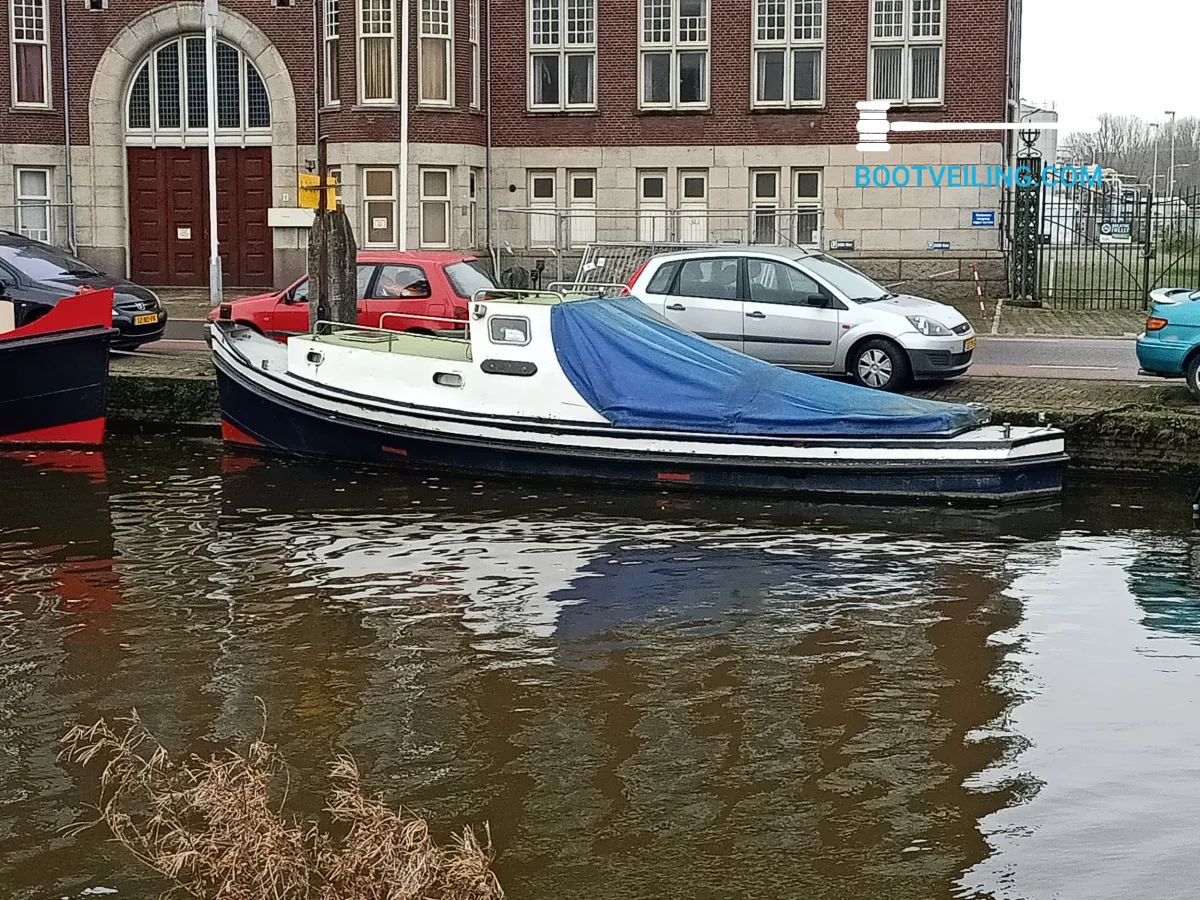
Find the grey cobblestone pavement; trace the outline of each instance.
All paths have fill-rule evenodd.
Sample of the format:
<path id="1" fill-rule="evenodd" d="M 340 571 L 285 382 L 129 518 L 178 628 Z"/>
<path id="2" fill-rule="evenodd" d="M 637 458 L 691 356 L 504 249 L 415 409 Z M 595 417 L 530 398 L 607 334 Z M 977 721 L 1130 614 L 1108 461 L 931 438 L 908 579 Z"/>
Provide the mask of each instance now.
<path id="1" fill-rule="evenodd" d="M 998 408 L 1031 411 L 1084 413 L 1134 407 L 1149 409 L 1170 409 L 1175 412 L 1200 415 L 1200 406 L 1195 404 L 1182 381 L 1161 381 L 1129 382 L 999 377 L 972 377 L 955 380 L 939 386 L 909 392 L 914 396 L 957 403 L 980 403 Z"/>
<path id="2" fill-rule="evenodd" d="M 1129 337 L 1142 333 L 1146 315 L 1143 310 L 1073 310 L 1019 307 L 1003 304 L 998 321 L 996 317 L 997 301 L 984 301 L 985 315 L 981 316 L 978 300 L 958 301 L 953 304 L 971 323 L 980 335 L 994 334 L 1005 336 L 1104 337 Z"/>

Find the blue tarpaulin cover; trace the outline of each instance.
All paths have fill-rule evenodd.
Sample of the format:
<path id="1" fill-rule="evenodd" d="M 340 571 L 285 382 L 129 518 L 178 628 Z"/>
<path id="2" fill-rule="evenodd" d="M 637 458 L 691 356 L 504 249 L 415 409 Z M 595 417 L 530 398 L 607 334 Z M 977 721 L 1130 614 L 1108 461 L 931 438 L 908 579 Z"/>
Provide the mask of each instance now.
<path id="1" fill-rule="evenodd" d="M 986 423 L 989 414 L 984 408 L 935 402 L 899 396 L 783 369 L 711 343 L 675 327 L 636 298 L 570 301 L 552 308 L 551 329 L 556 355 L 567 378 L 587 403 L 614 425 L 635 428 L 747 435 L 882 437 L 949 435 Z"/>

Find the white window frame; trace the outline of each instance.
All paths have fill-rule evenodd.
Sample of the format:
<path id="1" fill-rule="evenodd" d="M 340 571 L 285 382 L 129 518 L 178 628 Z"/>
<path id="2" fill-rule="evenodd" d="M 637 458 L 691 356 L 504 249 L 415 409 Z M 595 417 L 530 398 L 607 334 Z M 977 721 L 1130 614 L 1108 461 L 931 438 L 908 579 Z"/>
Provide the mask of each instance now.
<path id="1" fill-rule="evenodd" d="M 868 97 L 873 100 L 885 99 L 902 106 L 939 106 L 944 104 L 946 76 L 946 55 L 947 7 L 946 0 L 871 0 L 869 25 L 868 70 Z M 936 98 L 913 99 L 913 51 L 921 48 L 937 48 L 939 52 L 938 94 Z M 901 82 L 900 97 L 877 97 L 875 89 L 876 51 L 880 49 L 899 49 L 901 53 Z M 937 35 L 930 35 L 929 13 L 937 13 Z M 900 4 L 900 22 L 896 22 L 894 16 L 896 4 Z M 920 5 L 920 22 L 916 14 Z"/>
<path id="2" fill-rule="evenodd" d="M 453 169 L 445 167 L 419 167 L 418 172 L 419 202 L 418 206 L 419 226 L 419 247 L 429 249 L 447 249 L 452 245 L 451 222 L 451 204 Z M 444 241 L 427 241 L 425 230 L 425 217 L 426 207 L 432 205 L 440 205 L 442 209 Z M 426 175 L 441 174 L 445 177 L 446 193 L 442 195 L 429 194 L 426 190 Z"/>
<path id="3" fill-rule="evenodd" d="M 792 184 L 795 220 L 794 228 L 796 244 L 803 246 L 820 246 L 823 229 L 823 192 L 824 186 L 823 169 L 794 169 L 792 175 Z M 801 177 L 815 175 L 817 179 L 816 197 L 802 196 L 800 190 Z M 812 234 L 806 237 L 800 233 L 800 217 L 810 215 L 816 215 L 815 239 Z"/>
<path id="4" fill-rule="evenodd" d="M 527 18 L 527 109 L 532 112 L 553 112 L 597 109 L 597 7 L 601 0 L 590 0 L 590 21 L 584 21 L 586 39 L 582 40 L 572 36 L 568 18 L 573 6 L 581 0 L 526 0 Z M 558 97 L 555 103 L 535 103 L 534 60 L 538 57 L 552 57 L 558 61 Z M 569 61 L 573 58 L 585 58 L 590 60 L 589 102 L 571 103 L 569 97 Z M 551 40 L 540 38 L 536 28 L 534 2 L 554 5 L 558 29 Z"/>
<path id="5" fill-rule="evenodd" d="M 529 174 L 529 206 L 530 210 L 546 209 L 547 213 L 531 213 L 529 217 L 529 247 L 556 247 L 558 243 L 557 176 L 553 170 L 531 170 Z M 544 179 L 549 180 L 553 186 L 553 195 L 548 198 L 536 198 L 534 190 L 535 183 Z"/>
<path id="6" fill-rule="evenodd" d="M 468 179 L 468 185 L 469 249 L 475 249 L 478 245 L 478 224 L 477 220 L 478 210 L 478 188 L 480 179 L 482 175 L 482 170 L 472 167 L 469 172 Z"/>
<path id="7" fill-rule="evenodd" d="M 469 38 L 471 61 L 470 109 L 481 109 L 481 75 L 480 0 L 469 0 Z"/>
<path id="8" fill-rule="evenodd" d="M 654 242 L 663 243 L 668 241 L 670 220 L 667 191 L 667 171 L 659 169 L 653 170 L 639 170 L 637 174 L 638 182 L 638 240 L 642 242 Z M 650 179 L 660 180 L 662 188 L 661 197 L 646 197 L 645 182 Z"/>
<path id="9" fill-rule="evenodd" d="M 36 27 L 40 29 L 40 37 L 17 36 L 16 19 L 16 10 L 17 0 L 10 0 L 8 9 L 10 29 L 10 59 L 11 91 L 13 106 L 19 108 L 47 109 L 52 107 L 50 64 L 49 17 L 49 0 L 40 0 L 40 22 Z M 18 45 L 31 45 L 41 47 L 43 102 L 23 102 L 19 101 L 17 72 L 18 68 L 17 49 Z"/>
<path id="10" fill-rule="evenodd" d="M 683 243 L 707 243 L 709 223 L 708 219 L 709 205 L 709 172 L 703 169 L 681 169 L 679 173 L 678 198 L 678 240 Z M 692 180 L 701 180 L 703 187 L 703 196 L 699 198 L 687 196 L 686 184 Z"/>
<path id="11" fill-rule="evenodd" d="M 780 169 L 767 168 L 750 170 L 750 203 L 751 209 L 749 243 L 761 245 L 778 245 L 781 230 L 779 226 L 782 173 Z M 775 191 L 773 196 L 758 193 L 758 179 L 759 175 L 773 175 L 775 179 Z M 759 221 L 762 216 L 770 216 L 772 223 L 772 239 L 768 241 L 759 240 Z"/>
<path id="12" fill-rule="evenodd" d="M 418 49 L 418 75 L 417 79 L 418 101 L 420 105 L 434 107 L 451 107 L 455 106 L 454 55 L 454 0 L 419 0 Z M 446 96 L 442 98 L 424 96 L 425 45 L 427 41 L 439 41 L 444 43 L 444 70 L 442 75 L 445 80 Z M 433 20 L 436 15 L 439 20 L 445 15 L 444 31 L 441 22 L 436 27 Z"/>
<path id="13" fill-rule="evenodd" d="M 710 106 L 712 57 L 710 46 L 712 23 L 711 0 L 698 0 L 701 6 L 701 15 L 697 18 L 702 21 L 703 38 L 688 39 L 684 35 L 685 28 L 693 27 L 681 17 L 681 3 L 697 0 L 638 0 L 638 35 L 639 45 L 638 68 L 638 108 L 642 110 L 665 110 L 696 111 L 707 110 Z M 681 102 L 679 98 L 680 66 L 680 55 L 702 53 L 704 58 L 704 70 L 702 84 L 703 100 L 696 102 Z M 651 102 L 646 99 L 646 61 L 649 56 L 665 54 L 670 57 L 670 99 L 665 102 Z M 649 40 L 646 29 L 646 8 L 648 4 L 670 6 L 669 40 Z"/>
<path id="14" fill-rule="evenodd" d="M 340 0 L 323 0 L 323 53 L 322 57 L 323 75 L 323 102 L 326 107 L 340 106 L 340 72 L 339 68 L 340 52 Z M 336 84 L 337 90 L 333 90 Z"/>
<path id="15" fill-rule="evenodd" d="M 398 213 L 397 198 L 398 170 L 391 167 L 364 167 L 361 171 L 363 221 L 361 231 L 364 248 L 393 248 L 397 246 Z M 371 241 L 370 236 L 372 230 L 370 212 L 371 204 L 390 203 L 391 209 L 392 234 L 390 241 Z M 391 189 L 390 195 L 368 193 L 369 175 L 385 171 L 390 177 Z"/>
<path id="16" fill-rule="evenodd" d="M 356 29 L 357 27 L 356 67 L 357 91 L 360 105 L 396 105 L 397 101 L 396 24 L 395 0 L 357 0 Z M 364 50 L 367 40 L 386 40 L 389 44 L 390 75 L 389 96 L 367 99 L 365 92 L 365 72 L 363 64 L 366 56 Z M 389 15 L 388 29 L 376 32 L 364 32 L 365 6 L 376 5 L 386 9 Z"/>
<path id="17" fill-rule="evenodd" d="M 17 231 L 28 238 L 50 244 L 54 229 L 52 204 L 53 184 L 53 170 L 45 167 L 20 167 L 15 170 L 15 181 L 14 186 L 17 209 Z M 45 179 L 45 193 L 40 195 L 26 195 L 21 192 L 22 175 L 30 172 L 41 174 Z M 27 228 L 24 221 L 24 209 L 42 208 L 45 214 L 45 230 Z"/>
<path id="18" fill-rule="evenodd" d="M 186 33 L 153 47 L 133 69 L 134 73 L 125 91 L 121 122 L 125 130 L 125 144 L 133 146 L 202 146 L 207 143 L 207 127 L 191 128 L 187 79 L 187 41 L 203 39 L 203 35 Z M 249 74 L 252 69 L 266 91 L 266 82 L 261 72 L 241 49 L 219 38 L 218 45 L 223 45 L 238 54 L 239 127 L 227 127 L 217 124 L 216 140 L 219 145 L 248 146 L 270 145 L 272 141 L 272 124 L 250 126 L 249 89 Z M 176 56 L 179 124 L 174 126 L 161 125 L 159 70 L 161 52 L 172 46 L 176 46 Z M 150 125 L 134 128 L 129 126 L 130 106 L 137 78 L 148 68 Z M 274 109 L 270 105 L 270 96 L 266 93 L 268 120 L 274 122 Z"/>
<path id="19" fill-rule="evenodd" d="M 754 0 L 752 23 L 751 103 L 754 108 L 818 108 L 825 106 L 827 11 L 827 0 Z M 764 100 L 759 98 L 759 59 L 763 54 L 782 53 L 784 61 L 783 83 L 783 98 L 779 100 Z M 813 99 L 796 99 L 795 94 L 795 61 L 798 53 L 817 52 L 818 58 L 817 96 Z M 784 15 L 781 34 L 772 31 L 771 24 L 765 20 L 769 5 L 783 5 Z"/>
<path id="20" fill-rule="evenodd" d="M 596 241 L 597 211 L 597 176 L 595 170 L 574 170 L 567 173 L 568 235 L 568 245 L 572 248 L 581 248 Z M 591 181 L 591 197 L 576 197 L 576 184 Z"/>

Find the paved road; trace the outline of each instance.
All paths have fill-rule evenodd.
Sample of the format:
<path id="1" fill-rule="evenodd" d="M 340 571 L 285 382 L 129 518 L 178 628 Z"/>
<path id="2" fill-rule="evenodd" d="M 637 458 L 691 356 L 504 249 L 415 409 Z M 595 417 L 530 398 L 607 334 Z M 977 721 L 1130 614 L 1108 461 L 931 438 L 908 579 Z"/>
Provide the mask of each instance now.
<path id="1" fill-rule="evenodd" d="M 1138 379 L 1133 340 L 1120 339 L 1044 338 L 1017 338 L 981 337 L 978 341 L 974 363 L 969 374 L 976 376 L 1000 376 L 1129 380 Z M 174 320 L 169 321 L 165 338 L 145 348 L 156 352 L 201 351 L 206 349 L 203 339 L 202 321 Z"/>

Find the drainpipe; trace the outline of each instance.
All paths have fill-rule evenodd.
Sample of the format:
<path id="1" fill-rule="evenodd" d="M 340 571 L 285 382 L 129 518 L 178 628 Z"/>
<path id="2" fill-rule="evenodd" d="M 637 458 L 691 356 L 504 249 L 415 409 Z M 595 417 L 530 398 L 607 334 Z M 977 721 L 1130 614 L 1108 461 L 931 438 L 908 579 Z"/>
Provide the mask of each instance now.
<path id="1" fill-rule="evenodd" d="M 491 17 L 491 0 L 486 0 L 485 7 L 487 19 L 486 30 L 487 63 L 486 120 L 486 156 L 485 160 L 486 172 L 486 201 L 485 243 L 490 253 L 493 248 L 492 230 L 493 226 L 493 218 L 492 151 L 493 147 L 492 112 Z M 498 266 L 494 263 L 497 278 L 499 277 Z"/>
<path id="2" fill-rule="evenodd" d="M 73 255 L 77 255 L 76 225 L 73 192 L 73 173 L 72 164 L 69 78 L 66 13 L 66 0 L 60 0 L 60 9 L 62 52 L 63 97 L 65 153 L 65 180 L 68 234 L 67 239 L 69 249 Z"/>
<path id="3" fill-rule="evenodd" d="M 409 165 L 409 82 L 410 0 L 402 0 L 401 10 L 402 22 L 401 33 L 402 37 L 401 54 L 400 141 L 399 204 L 398 227 L 398 249 L 405 252 L 408 248 Z"/>

